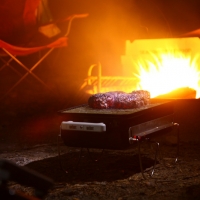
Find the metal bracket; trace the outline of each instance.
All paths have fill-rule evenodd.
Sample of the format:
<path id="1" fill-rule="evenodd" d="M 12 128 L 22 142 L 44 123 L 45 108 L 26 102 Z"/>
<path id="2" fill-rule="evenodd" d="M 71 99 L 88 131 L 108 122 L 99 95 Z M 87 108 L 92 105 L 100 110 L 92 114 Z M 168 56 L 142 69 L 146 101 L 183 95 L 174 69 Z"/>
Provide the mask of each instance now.
<path id="1" fill-rule="evenodd" d="M 150 139 L 153 133 L 172 127 L 173 129 L 174 127 L 176 128 L 177 138 L 177 152 L 175 160 L 175 162 L 176 164 L 178 160 L 179 150 L 179 124 L 173 122 L 174 117 L 173 113 L 172 115 L 167 116 L 153 120 L 134 126 L 130 127 L 129 130 L 129 142 L 130 144 L 134 144 L 136 141 L 138 145 L 138 152 L 140 167 L 143 178 L 146 179 L 146 177 L 144 174 L 143 165 L 142 165 L 141 146 L 141 142 L 148 138 L 148 141 L 152 142 L 151 141 Z M 157 157 L 159 149 L 160 143 L 158 142 L 153 142 L 156 144 L 156 148 L 154 160 L 154 165 L 152 170 L 150 176 L 153 176 L 155 170 L 155 166 L 157 162 Z"/>

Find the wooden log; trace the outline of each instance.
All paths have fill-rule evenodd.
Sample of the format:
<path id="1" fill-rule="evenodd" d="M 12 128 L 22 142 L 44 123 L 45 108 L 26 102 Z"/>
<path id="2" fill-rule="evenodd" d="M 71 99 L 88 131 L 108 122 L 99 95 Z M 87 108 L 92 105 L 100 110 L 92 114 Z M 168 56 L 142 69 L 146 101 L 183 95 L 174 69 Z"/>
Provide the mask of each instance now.
<path id="1" fill-rule="evenodd" d="M 161 95 L 158 96 L 153 99 L 195 99 L 196 97 L 196 90 L 193 89 L 188 87 L 182 87 L 184 88 L 179 88 L 172 91 L 168 93 Z"/>

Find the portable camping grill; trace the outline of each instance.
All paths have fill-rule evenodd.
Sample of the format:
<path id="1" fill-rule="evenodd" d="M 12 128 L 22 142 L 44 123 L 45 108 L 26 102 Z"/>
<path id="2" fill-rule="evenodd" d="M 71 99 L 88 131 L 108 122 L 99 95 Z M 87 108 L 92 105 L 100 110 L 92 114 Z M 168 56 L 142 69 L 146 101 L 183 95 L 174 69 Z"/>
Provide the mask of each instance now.
<path id="1" fill-rule="evenodd" d="M 136 141 L 139 145 L 139 155 L 141 170 L 144 177 L 142 166 L 140 148 L 140 142 L 147 138 L 150 139 L 156 134 L 167 133 L 169 129 L 171 130 L 174 126 L 178 127 L 178 123 L 174 123 L 174 108 L 173 101 L 169 101 L 171 102 L 149 104 L 149 105 L 134 109 L 95 109 L 91 108 L 87 105 L 83 105 L 59 111 L 59 113 L 66 115 L 66 120 L 61 123 L 60 131 L 61 129 L 60 135 L 65 144 L 70 147 L 94 148 L 103 149 L 108 149 L 119 150 L 126 149 Z M 156 159 L 157 152 L 156 150 L 155 161 Z M 177 152 L 178 154 L 178 147 Z"/>

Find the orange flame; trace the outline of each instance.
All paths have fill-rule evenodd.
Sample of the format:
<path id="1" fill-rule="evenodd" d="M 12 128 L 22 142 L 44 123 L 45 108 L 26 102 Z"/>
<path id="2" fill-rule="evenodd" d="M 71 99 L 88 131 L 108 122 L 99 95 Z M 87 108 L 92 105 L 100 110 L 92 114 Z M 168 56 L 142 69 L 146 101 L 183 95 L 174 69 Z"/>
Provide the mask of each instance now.
<path id="1" fill-rule="evenodd" d="M 158 55 L 152 54 L 152 60 L 139 59 L 136 64 L 138 73 L 134 74 L 138 79 L 137 89 L 143 89 L 148 90 L 151 94 L 151 98 L 155 97 L 159 95 L 165 94 L 179 88 L 186 87 L 192 88 L 192 89 L 196 90 L 196 98 L 200 97 L 200 84 L 199 86 L 200 78 L 200 73 L 198 67 L 197 58 L 198 60 L 199 55 L 197 55 L 193 58 L 189 55 L 181 53 L 168 53 Z"/>

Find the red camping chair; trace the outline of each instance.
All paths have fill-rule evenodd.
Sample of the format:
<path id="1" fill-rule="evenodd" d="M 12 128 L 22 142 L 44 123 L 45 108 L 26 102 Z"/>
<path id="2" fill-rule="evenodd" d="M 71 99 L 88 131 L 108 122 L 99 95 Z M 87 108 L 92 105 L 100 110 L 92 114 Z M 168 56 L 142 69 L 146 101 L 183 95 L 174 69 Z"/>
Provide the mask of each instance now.
<path id="1" fill-rule="evenodd" d="M 3 64 L 0 68 L 0 71 L 6 67 L 10 67 L 13 70 L 18 74 L 20 75 L 20 77 L 18 81 L 4 94 L 0 97 L 0 99 L 2 99 L 7 96 L 10 92 L 30 74 L 31 75 L 43 85 L 48 88 L 44 81 L 35 74 L 34 75 L 33 70 L 56 48 L 58 48 L 63 47 L 67 45 L 67 37 L 70 31 L 71 25 L 73 19 L 78 18 L 86 17 L 88 15 L 86 14 L 83 14 L 79 15 L 73 15 L 62 21 L 68 21 L 68 27 L 66 33 L 65 33 L 54 41 L 51 40 L 48 44 L 42 45 L 33 46 L 33 44 L 31 47 L 27 45 L 21 46 L 11 44 L 2 40 L 0 40 L 0 50 L 1 48 L 0 58 Z M 24 20 L 23 22 L 26 26 L 27 35 L 30 33 L 31 29 L 35 24 L 34 24 L 36 20 L 35 11 L 41 0 L 26 0 L 25 6 L 24 7 L 23 16 Z M 26 56 L 43 50 L 46 50 L 44 54 L 39 58 L 38 59 L 32 67 L 27 67 L 19 58 L 22 56 Z M 15 61 L 20 66 L 26 70 L 26 73 L 22 75 L 12 66 L 11 67 L 11 62 Z"/>

